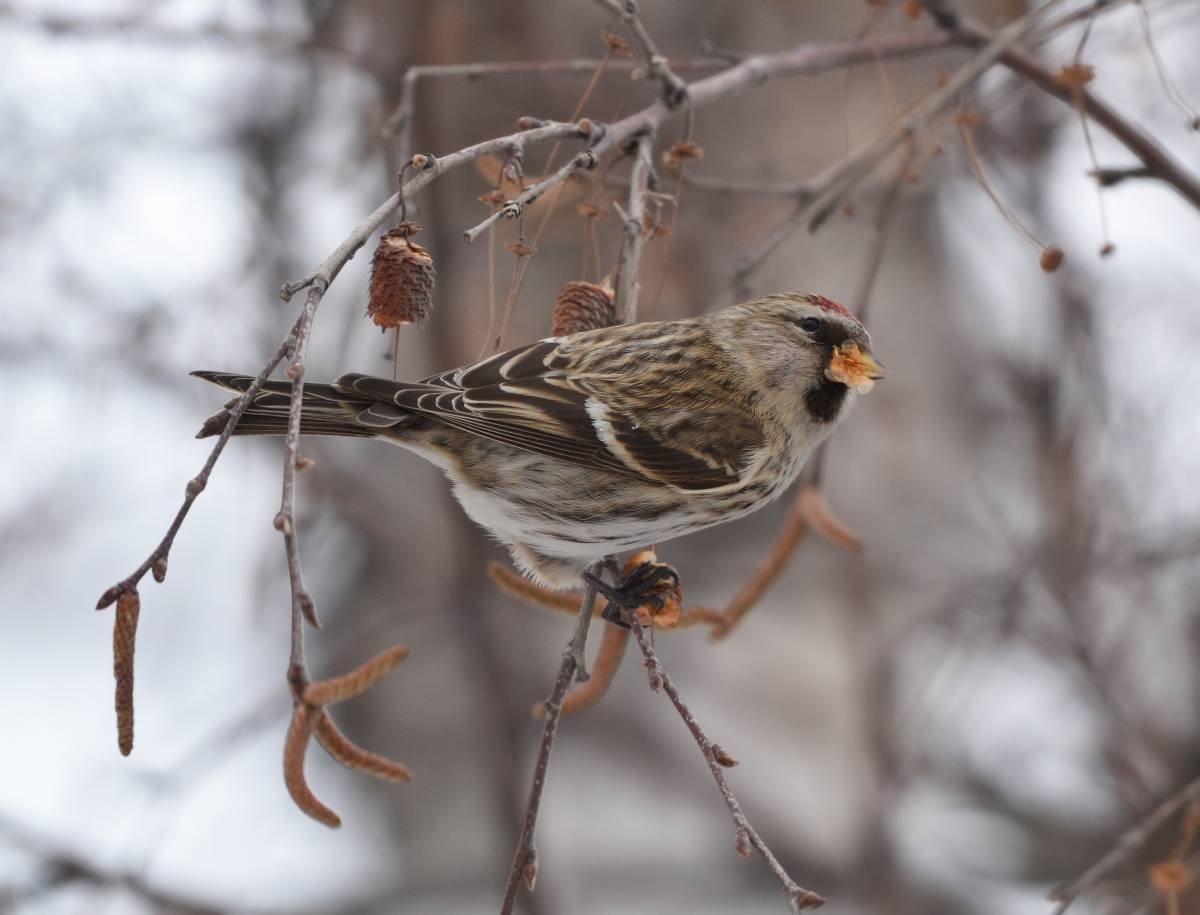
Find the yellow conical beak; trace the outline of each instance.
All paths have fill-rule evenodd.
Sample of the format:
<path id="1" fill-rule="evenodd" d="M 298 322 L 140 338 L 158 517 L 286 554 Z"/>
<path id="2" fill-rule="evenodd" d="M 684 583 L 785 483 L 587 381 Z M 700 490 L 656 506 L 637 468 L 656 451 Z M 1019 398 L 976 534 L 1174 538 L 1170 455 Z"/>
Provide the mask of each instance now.
<path id="1" fill-rule="evenodd" d="M 846 341 L 834 348 L 833 355 L 825 371 L 826 378 L 846 385 L 859 393 L 866 393 L 872 389 L 875 381 L 884 377 L 885 371 L 869 352 L 860 348 L 858 344 L 852 341 Z"/>

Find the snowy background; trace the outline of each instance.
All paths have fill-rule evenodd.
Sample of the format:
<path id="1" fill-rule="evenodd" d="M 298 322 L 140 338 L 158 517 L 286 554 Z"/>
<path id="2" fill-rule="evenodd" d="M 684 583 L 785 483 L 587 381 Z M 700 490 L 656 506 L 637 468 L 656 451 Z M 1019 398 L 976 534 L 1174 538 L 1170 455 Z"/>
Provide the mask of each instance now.
<path id="1" fill-rule="evenodd" d="M 111 615 L 90 608 L 156 544 L 210 446 L 191 437 L 222 397 L 185 373 L 198 367 L 256 371 L 294 318 L 275 290 L 320 262 L 391 189 L 381 125 L 394 107 L 410 64 L 596 56 L 607 18 L 589 2 L 25 2 L 0 4 L 0 381 L 10 394 L 0 448 L 0 710 L 0 910 L 15 912 L 495 912 L 540 729 L 526 710 L 547 692 L 570 626 L 496 593 L 482 567 L 502 554 L 460 515 L 435 469 L 377 443 L 313 442 L 299 497 L 306 572 L 326 626 L 309 640 L 315 674 L 339 673 L 395 640 L 411 644 L 413 659 L 339 718 L 352 737 L 413 767 L 413 784 L 382 787 L 310 753 L 310 781 L 346 822 L 332 833 L 297 812 L 283 788 L 278 759 L 287 720 L 287 576 L 272 519 L 279 503 L 279 443 L 233 441 L 175 544 L 165 585 L 144 584 L 137 659 L 137 748 L 128 760 L 117 755 L 112 714 Z M 1160 182 L 1130 179 L 1103 195 L 1116 255 L 1102 261 L 1097 199 L 1078 120 L 1068 108 L 996 72 L 977 91 L 981 149 L 994 184 L 1039 235 L 1069 252 L 1063 270 L 1049 277 L 972 177 L 950 120 L 934 127 L 944 150 L 905 191 L 874 296 L 871 330 L 889 375 L 832 443 L 826 474 L 829 499 L 868 543 L 860 556 L 812 540 L 741 630 L 718 646 L 696 631 L 658 636 L 662 657 L 707 730 L 743 762 L 729 776 L 749 815 L 797 879 L 829 896 L 828 912 L 1049 913 L 1048 888 L 1080 872 L 1156 801 L 1194 775 L 1200 750 L 1197 709 L 1200 416 L 1200 213 Z M 630 661 L 602 706 L 563 725 L 542 813 L 537 913 L 781 912 L 782 898 L 761 862 L 737 859 L 727 815 L 687 732 Z M 799 181 L 874 134 L 889 116 L 878 72 L 869 66 L 767 86 L 697 117 L 701 174 Z M 487 254 L 458 240 L 481 216 L 485 179 L 465 169 L 436 183 L 417 204 L 440 274 L 435 317 L 402 341 L 401 370 L 414 376 L 474 359 L 486 333 Z M 732 301 L 729 274 L 790 210 L 789 201 L 720 197 L 686 189 L 668 257 L 660 242 L 648 252 L 645 317 L 695 313 Z M 647 25 L 670 56 L 693 55 L 703 39 L 746 52 L 852 37 L 872 17 L 866 4 L 644 4 Z M 586 80 L 523 76 L 423 83 L 415 123 L 415 147 L 438 154 L 511 130 L 518 115 L 566 118 Z M 1196 174 L 1200 142 L 1162 90 L 1129 4 L 1100 19 L 1087 46 L 1097 92 Z M 752 280 L 753 292 L 808 288 L 848 302 L 861 276 L 870 222 L 888 179 L 883 168 L 818 235 L 797 234 Z M 788 508 L 784 505 L 665 548 L 692 601 L 720 607 L 766 551 Z M 310 379 L 353 369 L 390 374 L 386 341 L 363 319 L 367 258 L 360 254 L 332 286 L 316 323 Z M 554 290 L 578 271 L 580 221 L 568 211 L 553 223 L 523 291 L 508 338 L 514 343 L 544 335 Z M 1150 1 L 1157 41 L 1182 94 L 1200 105 L 1200 9 L 1193 2 Z M 1150 911 L 1161 905 L 1144 877 L 1152 849 L 1077 911 Z M 647 103 L 653 88 L 609 75 L 588 111 L 601 121 Z M 892 93 L 913 98 L 963 54 L 887 66 Z M 1039 51 L 1052 71 L 1073 54 L 1079 29 Z M 1131 154 L 1093 127 L 1102 165 L 1129 165 Z M 1020 3 L 963 3 L 987 22 L 1006 21 Z M 877 28 L 924 28 L 887 9 Z"/>

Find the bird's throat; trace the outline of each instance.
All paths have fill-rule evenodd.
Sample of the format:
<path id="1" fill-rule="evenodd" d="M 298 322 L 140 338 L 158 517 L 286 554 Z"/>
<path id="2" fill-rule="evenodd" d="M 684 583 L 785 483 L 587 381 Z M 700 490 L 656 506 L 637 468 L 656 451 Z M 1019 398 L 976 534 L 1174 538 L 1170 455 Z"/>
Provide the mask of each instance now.
<path id="1" fill-rule="evenodd" d="M 822 372 L 821 380 L 816 384 L 808 389 L 805 394 L 805 403 L 810 415 L 815 422 L 822 423 L 833 423 L 838 417 L 850 389 L 845 384 L 828 379 Z"/>

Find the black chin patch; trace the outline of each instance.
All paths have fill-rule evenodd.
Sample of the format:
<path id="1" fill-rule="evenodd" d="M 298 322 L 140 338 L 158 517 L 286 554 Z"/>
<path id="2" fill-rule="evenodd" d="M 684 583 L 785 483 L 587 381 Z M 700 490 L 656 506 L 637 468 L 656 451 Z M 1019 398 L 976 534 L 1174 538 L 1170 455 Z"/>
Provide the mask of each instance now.
<path id="1" fill-rule="evenodd" d="M 825 423 L 833 422 L 839 414 L 850 388 L 845 385 L 822 376 L 821 382 L 805 391 L 805 403 L 810 414 L 816 422 Z"/>

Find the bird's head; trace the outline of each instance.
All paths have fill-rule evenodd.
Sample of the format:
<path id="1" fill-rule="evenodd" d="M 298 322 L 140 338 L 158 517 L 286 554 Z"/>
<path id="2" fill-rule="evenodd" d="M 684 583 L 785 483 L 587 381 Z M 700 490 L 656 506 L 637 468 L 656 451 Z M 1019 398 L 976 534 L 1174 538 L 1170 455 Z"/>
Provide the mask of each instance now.
<path id="1" fill-rule="evenodd" d="M 750 374 L 753 384 L 770 400 L 779 400 L 776 406 L 816 424 L 831 424 L 841 417 L 856 393 L 866 393 L 885 372 L 873 357 L 870 336 L 859 319 L 839 304 L 819 295 L 794 292 L 771 295 L 726 309 L 714 315 L 720 336 Z"/>

